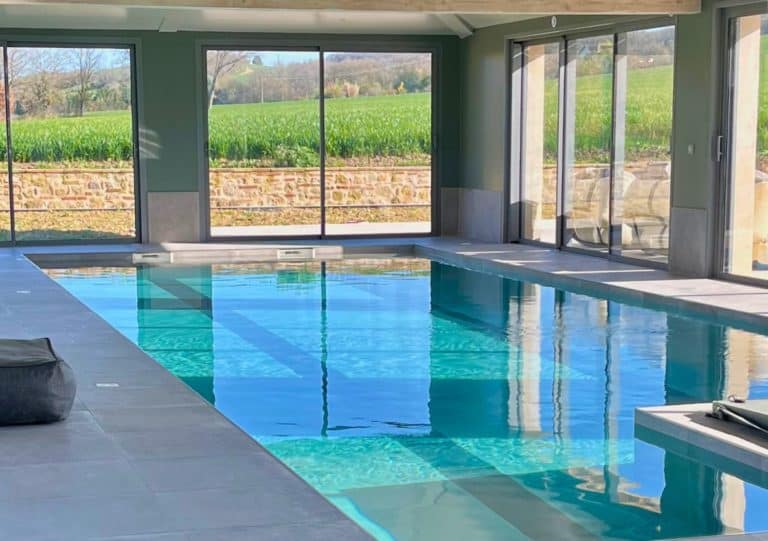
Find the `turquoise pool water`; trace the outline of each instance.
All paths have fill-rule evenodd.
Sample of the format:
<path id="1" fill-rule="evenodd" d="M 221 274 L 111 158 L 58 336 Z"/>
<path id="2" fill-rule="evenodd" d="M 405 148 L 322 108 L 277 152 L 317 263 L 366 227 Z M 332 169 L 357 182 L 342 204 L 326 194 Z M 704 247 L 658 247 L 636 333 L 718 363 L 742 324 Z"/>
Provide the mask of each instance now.
<path id="1" fill-rule="evenodd" d="M 378 538 L 405 540 L 638 540 L 768 530 L 768 493 L 746 471 L 740 478 L 634 438 L 633 411 L 638 406 L 705 401 L 731 394 L 768 397 L 768 337 L 697 318 L 648 309 L 466 270 L 421 259 L 359 260 L 321 263 L 66 269 L 48 271 L 57 281 L 189 385 Z"/>

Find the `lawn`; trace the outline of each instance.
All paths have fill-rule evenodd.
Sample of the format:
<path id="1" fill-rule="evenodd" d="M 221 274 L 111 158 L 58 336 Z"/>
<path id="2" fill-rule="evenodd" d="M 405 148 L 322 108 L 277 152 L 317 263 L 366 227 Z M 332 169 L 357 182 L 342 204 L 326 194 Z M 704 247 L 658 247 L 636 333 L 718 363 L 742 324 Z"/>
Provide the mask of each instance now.
<path id="1" fill-rule="evenodd" d="M 669 154 L 672 119 L 672 96 L 673 74 L 672 66 L 664 66 L 656 68 L 630 70 L 628 76 L 627 91 L 625 151 L 627 159 L 665 159 Z M 577 77 L 576 84 L 575 128 L 576 132 L 575 151 L 577 162 L 607 162 L 610 158 L 610 147 L 612 123 L 612 78 L 609 74 Z M 558 101 L 556 81 L 549 81 L 545 91 L 545 153 L 547 162 L 552 163 L 556 161 L 557 143 Z"/>

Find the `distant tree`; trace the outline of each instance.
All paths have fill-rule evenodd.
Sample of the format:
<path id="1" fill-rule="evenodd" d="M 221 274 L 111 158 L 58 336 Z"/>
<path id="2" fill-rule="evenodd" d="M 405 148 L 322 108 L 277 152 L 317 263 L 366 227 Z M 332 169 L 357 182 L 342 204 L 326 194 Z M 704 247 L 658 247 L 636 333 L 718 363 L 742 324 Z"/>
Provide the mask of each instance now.
<path id="1" fill-rule="evenodd" d="M 422 91 L 424 83 L 424 78 L 420 72 L 414 69 L 410 69 L 399 73 L 393 87 L 398 88 L 402 84 L 406 92 L 410 93 Z"/>
<path id="2" fill-rule="evenodd" d="M 14 87 L 19 77 L 28 69 L 31 59 L 27 49 L 23 48 L 12 47 L 7 49 L 8 65 L 8 83 L 10 88 Z"/>
<path id="3" fill-rule="evenodd" d="M 335 82 L 326 83 L 324 93 L 326 98 L 339 98 L 344 96 L 344 89 L 342 85 L 334 81 Z"/>
<path id="4" fill-rule="evenodd" d="M 345 81 L 343 85 L 344 96 L 348 98 L 353 98 L 358 96 L 360 89 L 359 85 Z"/>
<path id="5" fill-rule="evenodd" d="M 16 82 L 17 86 L 21 86 L 21 80 L 23 75 L 25 89 L 23 98 L 26 102 L 23 107 L 30 114 L 44 116 L 49 113 L 53 105 L 60 97 L 60 93 L 56 87 L 56 80 L 64 63 L 64 58 L 59 50 L 43 48 L 37 49 L 29 48 L 24 50 L 26 59 L 21 63 L 21 68 Z"/>
<path id="6" fill-rule="evenodd" d="M 91 89 L 94 83 L 94 80 L 100 65 L 102 54 L 100 50 L 95 48 L 79 48 L 69 50 L 70 61 L 74 70 L 74 102 L 75 114 L 78 116 L 84 116 Z"/>
<path id="7" fill-rule="evenodd" d="M 429 55 L 419 54 L 354 53 L 346 54 L 333 53 L 326 57 L 324 84 L 324 93 L 327 98 L 342 97 L 390 95 L 396 93 L 403 79 L 401 75 L 408 73 L 402 92 L 423 92 L 431 90 L 431 60 Z M 318 60 L 309 57 L 287 63 L 285 56 L 267 61 L 265 56 L 248 53 L 244 64 L 239 67 L 235 66 L 227 75 L 223 69 L 216 79 L 212 103 L 253 103 L 292 100 L 317 99 L 320 92 L 318 77 Z M 213 51 L 209 53 L 209 84 L 214 82 L 216 59 Z"/>
<path id="8" fill-rule="evenodd" d="M 214 101 L 218 82 L 223 75 L 231 71 L 239 64 L 245 61 L 247 56 L 246 52 L 236 51 L 218 50 L 220 51 L 211 51 L 208 55 L 208 109 L 210 109 Z"/>
<path id="9" fill-rule="evenodd" d="M 14 47 L 7 50 L 7 67 L 8 83 L 10 106 L 16 115 L 24 115 L 18 111 L 25 111 L 23 104 L 16 99 L 15 91 L 18 79 L 24 73 L 28 66 L 29 62 L 29 55 L 25 53 L 27 49 Z M 0 87 L 0 96 L 4 97 L 4 91 Z"/>
<path id="10" fill-rule="evenodd" d="M 376 81 L 372 83 L 364 84 L 360 86 L 360 95 L 367 96 L 377 96 L 381 95 L 385 93 L 385 91 L 381 84 Z"/>
<path id="11" fill-rule="evenodd" d="M 13 114 L 16 116 L 23 116 L 27 114 L 27 110 L 26 109 L 21 101 L 17 100 L 14 104 L 13 109 Z"/>

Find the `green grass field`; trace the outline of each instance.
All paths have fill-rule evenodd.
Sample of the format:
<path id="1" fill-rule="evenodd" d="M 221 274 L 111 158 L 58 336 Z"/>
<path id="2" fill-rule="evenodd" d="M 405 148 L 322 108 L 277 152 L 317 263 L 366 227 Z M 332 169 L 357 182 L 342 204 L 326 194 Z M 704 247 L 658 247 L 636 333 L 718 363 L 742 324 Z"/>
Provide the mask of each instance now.
<path id="1" fill-rule="evenodd" d="M 643 159 L 664 159 L 669 156 L 672 121 L 672 99 L 673 77 L 672 65 L 663 67 L 629 71 L 627 89 L 625 153 L 628 160 Z M 576 79 L 575 150 L 577 162 L 607 162 L 610 158 L 612 120 L 612 77 L 603 75 L 582 76 Z M 558 108 L 557 84 L 552 80 L 546 89 L 545 102 L 545 145 L 546 161 L 555 163 L 557 150 Z"/>
<path id="2" fill-rule="evenodd" d="M 210 115 L 210 150 L 213 165 L 316 166 L 319 162 L 319 103 L 315 100 L 261 104 L 213 106 Z M 399 96 L 364 97 L 326 100 L 327 153 L 330 161 L 357 161 L 382 158 L 402 163 L 424 163 L 428 158 L 431 136 L 430 94 L 408 94 Z M 16 120 L 12 124 L 16 162 L 39 164 L 67 162 L 90 163 L 127 161 L 131 159 L 130 115 L 126 112 L 93 114 L 80 118 L 59 118 Z M 627 159 L 663 159 L 669 156 L 672 109 L 672 66 L 630 70 L 628 84 L 626 150 Z M 604 162 L 609 159 L 611 120 L 611 76 L 585 76 L 577 79 L 576 135 L 576 162 Z M 759 154 L 768 160 L 768 42 L 763 41 L 759 134 Z M 546 88 L 545 135 L 547 161 L 554 161 L 557 145 L 557 90 L 554 81 Z M 5 136 L 0 134 L 0 158 L 5 159 Z"/>
<path id="3" fill-rule="evenodd" d="M 211 159 L 214 163 L 289 166 L 317 166 L 319 162 L 319 109 L 318 100 L 242 105 L 217 105 L 212 108 L 209 121 Z M 431 94 L 412 94 L 399 96 L 361 97 L 350 99 L 331 99 L 326 101 L 327 155 L 332 158 L 348 159 L 378 157 L 395 157 L 403 161 L 423 162 L 430 151 L 431 137 Z M 117 162 L 131 159 L 131 123 L 129 112 L 96 113 L 79 118 L 56 118 L 17 120 L 12 123 L 15 161 L 24 163 L 97 162 Z M 0 142 L 0 156 L 5 157 L 5 137 Z"/>
<path id="4" fill-rule="evenodd" d="M 319 166 L 319 105 L 317 100 L 261 104 L 215 106 L 210 113 L 210 151 L 212 161 L 243 163 L 251 160 L 272 162 L 279 166 Z M 332 158 L 398 157 L 405 160 L 422 158 L 430 152 L 431 127 L 430 94 L 412 94 L 403 96 L 360 97 L 352 99 L 331 99 L 326 101 L 326 152 Z"/>

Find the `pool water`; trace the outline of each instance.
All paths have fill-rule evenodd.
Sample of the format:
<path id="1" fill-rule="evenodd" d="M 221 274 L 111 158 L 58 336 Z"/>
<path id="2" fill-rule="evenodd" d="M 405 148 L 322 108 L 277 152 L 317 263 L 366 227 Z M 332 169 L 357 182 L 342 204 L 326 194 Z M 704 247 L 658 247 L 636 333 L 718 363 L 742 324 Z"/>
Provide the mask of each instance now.
<path id="1" fill-rule="evenodd" d="M 235 422 L 377 538 L 404 540 L 638 540 L 768 530 L 768 492 L 745 474 L 743 479 L 634 438 L 633 409 L 639 406 L 707 401 L 733 394 L 768 398 L 768 337 L 689 316 L 659 311 L 470 271 L 422 259 L 398 258 L 284 264 L 91 268 L 47 271 L 62 285 Z"/>

